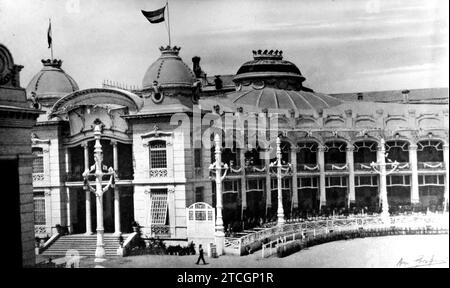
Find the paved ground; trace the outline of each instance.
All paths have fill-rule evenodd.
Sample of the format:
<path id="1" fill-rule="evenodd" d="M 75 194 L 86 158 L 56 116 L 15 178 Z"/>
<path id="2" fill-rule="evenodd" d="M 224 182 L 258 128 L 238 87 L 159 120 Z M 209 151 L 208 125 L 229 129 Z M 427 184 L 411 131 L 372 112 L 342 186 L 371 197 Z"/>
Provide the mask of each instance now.
<path id="1" fill-rule="evenodd" d="M 92 258 L 81 258 L 80 267 L 127 268 L 131 267 L 142 268 L 171 268 L 175 267 L 182 268 L 283 268 L 310 267 L 431 267 L 444 267 L 449 268 L 449 235 L 407 235 L 405 236 L 392 236 L 373 238 L 357 239 L 327 243 L 304 250 L 284 258 L 273 257 L 261 259 L 261 250 L 252 255 L 240 257 L 224 255 L 218 258 L 205 258 L 209 265 L 195 265 L 198 256 L 162 256 L 152 255 L 138 256 L 110 259 L 100 264 L 94 263 Z"/>

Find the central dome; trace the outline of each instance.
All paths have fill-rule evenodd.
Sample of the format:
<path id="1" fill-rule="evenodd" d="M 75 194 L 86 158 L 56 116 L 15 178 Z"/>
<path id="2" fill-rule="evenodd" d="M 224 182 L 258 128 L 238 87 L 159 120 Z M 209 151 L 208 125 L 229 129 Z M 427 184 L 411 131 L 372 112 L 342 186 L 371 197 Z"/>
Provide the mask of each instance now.
<path id="1" fill-rule="evenodd" d="M 192 85 L 197 81 L 194 73 L 182 60 L 178 55 L 180 48 L 176 46 L 172 47 L 168 46 L 166 47 L 160 47 L 161 55 L 148 69 L 144 76 L 142 84 L 144 90 L 153 87 L 155 81 L 163 88 L 173 88 L 177 87 L 184 88 L 192 88 Z"/>

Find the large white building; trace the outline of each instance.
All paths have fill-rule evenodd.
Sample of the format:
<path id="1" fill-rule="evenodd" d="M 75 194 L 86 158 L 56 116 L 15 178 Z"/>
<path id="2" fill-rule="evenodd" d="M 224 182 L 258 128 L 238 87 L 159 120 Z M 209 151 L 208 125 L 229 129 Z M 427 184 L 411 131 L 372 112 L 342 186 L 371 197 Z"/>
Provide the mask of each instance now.
<path id="1" fill-rule="evenodd" d="M 230 168 L 223 184 L 223 211 L 225 224 L 262 218 L 267 222 L 277 214 L 277 181 L 269 166 L 275 156 L 262 157 L 263 147 L 247 140 L 263 130 L 282 136 L 282 161 L 288 168 L 282 177 L 283 205 L 286 217 L 296 217 L 321 210 L 358 207 L 378 211 L 380 204 L 379 192 L 383 185 L 387 188 L 389 207 L 410 206 L 416 209 L 441 209 L 448 198 L 448 117 L 448 88 L 387 92 L 397 95 L 395 100 L 377 100 L 372 93 L 325 95 L 303 86 L 304 77 L 296 65 L 283 59 L 282 51 L 253 51 L 253 59 L 243 64 L 234 75 L 207 77 L 200 67 L 198 57 L 194 57 L 193 70 L 179 57 L 179 47 L 160 47 L 161 55 L 146 71 L 140 89 L 127 89 L 108 84 L 100 88 L 80 89 L 74 80 L 64 71 L 60 60 L 41 60 L 44 66 L 29 83 L 26 90 L 29 101 L 47 112 L 40 116 L 32 134 L 34 160 L 33 177 L 36 236 L 54 235 L 59 224 L 73 234 L 91 233 L 96 229 L 95 196 L 83 189 L 83 172 L 93 164 L 93 123 L 102 123 L 102 146 L 105 166 L 114 168 L 118 174 L 116 186 L 104 195 L 104 212 L 105 233 L 127 233 L 132 231 L 131 222 L 137 221 L 147 236 L 187 240 L 186 208 L 196 202 L 207 202 L 214 206 L 216 201 L 214 181 L 210 179 L 209 165 L 214 161 L 214 149 L 198 141 L 199 132 L 208 143 L 216 129 L 211 129 L 211 121 L 222 119 L 223 142 L 222 159 Z M 381 161 L 380 145 L 384 139 L 388 162 L 399 162 L 397 169 L 383 179 L 369 164 Z M 421 101 L 409 101 L 412 94 Z M 261 125 L 266 122 L 272 125 L 263 129 Z M 433 101 L 429 100 L 429 93 L 433 94 Z M 226 122 L 231 117 L 235 122 Z"/>

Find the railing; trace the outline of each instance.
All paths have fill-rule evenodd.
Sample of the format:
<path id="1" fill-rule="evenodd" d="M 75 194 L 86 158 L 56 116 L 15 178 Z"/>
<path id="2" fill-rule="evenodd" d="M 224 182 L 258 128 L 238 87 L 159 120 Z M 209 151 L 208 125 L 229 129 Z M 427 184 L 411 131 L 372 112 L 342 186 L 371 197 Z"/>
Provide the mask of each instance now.
<path id="1" fill-rule="evenodd" d="M 347 171 L 348 169 L 348 164 L 342 164 L 337 163 L 333 164 L 325 164 L 325 170 L 328 171 L 336 171 L 340 172 Z"/>
<path id="2" fill-rule="evenodd" d="M 47 231 L 47 226 L 45 225 L 34 225 L 35 236 L 36 234 L 37 236 L 41 235 L 48 236 L 46 235 L 51 234 L 51 231 Z"/>
<path id="3" fill-rule="evenodd" d="M 69 182 L 74 182 L 83 181 L 83 178 L 82 173 L 84 172 L 81 172 L 77 173 L 67 173 L 66 176 L 66 181 Z"/>
<path id="4" fill-rule="evenodd" d="M 151 229 L 150 233 L 151 233 L 150 237 L 166 237 L 170 236 L 170 226 L 168 225 L 154 225 L 154 223 L 151 227 Z"/>
<path id="5" fill-rule="evenodd" d="M 119 247 L 118 250 L 121 249 L 122 255 L 123 256 L 127 256 L 128 252 L 129 254 L 129 249 L 131 248 L 131 244 L 134 239 L 138 234 L 137 232 L 134 232 L 130 234 L 124 242 L 122 246 L 123 247 Z"/>
<path id="6" fill-rule="evenodd" d="M 418 162 L 418 170 L 432 170 L 430 171 L 442 170 L 445 168 L 443 162 Z"/>
<path id="7" fill-rule="evenodd" d="M 37 182 L 41 182 L 45 180 L 45 176 L 44 173 L 33 173 L 32 175 L 32 179 L 34 183 Z"/>
<path id="8" fill-rule="evenodd" d="M 269 239 L 275 237 L 285 237 L 285 236 L 299 233 L 306 236 L 314 236 L 325 233 L 329 233 L 335 231 L 346 231 L 360 229 L 395 227 L 411 228 L 424 227 L 431 225 L 436 227 L 449 229 L 449 220 L 448 213 L 443 214 L 429 214 L 425 215 L 421 214 L 403 216 L 382 217 L 378 215 L 374 216 L 360 216 L 325 219 L 312 221 L 302 220 L 304 221 L 299 223 L 285 224 L 282 226 L 276 226 L 237 238 L 228 241 L 230 247 L 239 250 L 234 254 L 242 255 L 248 245 L 252 244 L 259 241 L 262 243 L 265 239 Z M 263 247 L 267 244 L 262 244 Z"/>
<path id="9" fill-rule="evenodd" d="M 297 172 L 319 172 L 319 165 L 317 164 L 297 164 Z"/>

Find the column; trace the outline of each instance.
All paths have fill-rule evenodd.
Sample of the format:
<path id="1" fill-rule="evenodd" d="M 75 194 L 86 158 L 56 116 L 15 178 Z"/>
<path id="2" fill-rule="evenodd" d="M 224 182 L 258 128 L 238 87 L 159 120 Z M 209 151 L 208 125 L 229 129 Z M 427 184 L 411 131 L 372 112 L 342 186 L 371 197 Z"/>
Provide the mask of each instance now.
<path id="1" fill-rule="evenodd" d="M 90 191 L 86 190 L 85 195 L 85 205 L 86 209 L 85 213 L 86 223 L 86 233 L 87 235 L 91 235 L 93 234 L 92 230 L 91 219 L 91 200 L 90 196 L 91 196 Z M 89 157 L 88 144 L 89 143 L 85 142 L 81 144 L 84 149 L 84 166 L 85 170 L 89 170 Z"/>
<path id="2" fill-rule="evenodd" d="M 241 208 L 242 206 L 241 215 L 241 220 L 245 219 L 244 218 L 244 215 L 246 211 L 247 207 L 247 199 L 246 182 L 245 163 L 245 152 L 243 148 L 242 148 L 238 151 L 240 151 L 240 166 L 242 170 L 241 171 Z"/>
<path id="3" fill-rule="evenodd" d="M 354 162 L 354 149 L 353 144 L 351 147 L 347 147 L 346 154 L 348 168 L 349 172 L 348 191 L 348 200 L 347 207 L 350 208 L 350 205 L 355 203 L 355 183 Z"/>
<path id="4" fill-rule="evenodd" d="M 269 212 L 272 206 L 271 199 L 271 184 L 270 165 L 270 159 L 269 153 L 266 153 L 265 163 L 266 171 L 266 212 L 265 210 L 266 218 L 267 218 Z M 268 221 L 271 219 L 265 219 Z M 271 217 L 274 215 L 270 215 Z"/>
<path id="5" fill-rule="evenodd" d="M 221 138 L 218 133 L 215 136 L 215 155 L 216 163 L 215 161 L 216 179 L 216 215 L 215 240 L 218 256 L 222 255 L 224 252 L 224 248 L 225 238 L 222 214 L 222 176 L 221 145 Z"/>
<path id="6" fill-rule="evenodd" d="M 317 162 L 319 166 L 320 175 L 319 184 L 320 193 L 319 200 L 320 198 L 319 205 L 319 210 L 324 206 L 326 205 L 326 197 L 325 176 L 325 155 L 324 155 L 326 148 L 325 146 L 319 145 L 318 149 L 317 158 Z"/>
<path id="7" fill-rule="evenodd" d="M 66 225 L 69 232 L 70 233 L 72 233 L 71 213 L 71 207 L 70 203 L 71 199 L 70 194 L 70 188 L 68 187 L 66 187 Z"/>
<path id="8" fill-rule="evenodd" d="M 384 216 L 389 216 L 388 197 L 387 193 L 386 176 L 385 150 L 385 143 L 384 139 L 381 139 L 380 144 L 377 151 L 377 163 L 379 167 L 380 181 L 379 180 L 380 186 L 379 190 L 380 188 L 379 194 L 382 210 L 381 215 Z"/>
<path id="9" fill-rule="evenodd" d="M 298 189 L 297 184 L 298 186 L 297 177 L 297 151 L 298 151 L 296 147 L 292 147 L 291 151 L 291 155 L 292 173 L 293 173 L 292 180 L 292 196 L 292 207 L 291 212 L 293 211 L 298 208 Z M 291 219 L 293 215 L 291 213 Z"/>
<path id="10" fill-rule="evenodd" d="M 411 193 L 410 195 L 411 199 L 410 199 L 412 204 L 420 203 L 419 192 L 418 177 L 417 156 L 417 145 L 412 143 L 409 147 L 409 160 L 411 167 Z"/>
<path id="11" fill-rule="evenodd" d="M 445 181 L 444 200 L 444 211 L 447 212 L 448 212 L 447 206 L 449 205 L 449 146 L 448 144 L 444 144 L 443 147 L 443 154 L 445 169 Z"/>
<path id="12" fill-rule="evenodd" d="M 117 184 L 114 187 L 114 234 L 116 235 L 120 235 L 121 233 L 120 216 L 120 199 L 119 188 Z M 118 173 L 119 164 L 118 157 L 118 146 L 116 141 L 111 141 L 111 145 L 113 146 L 113 167 L 115 172 Z"/>
<path id="13" fill-rule="evenodd" d="M 278 137 L 276 141 L 277 141 L 277 194 L 278 198 L 277 213 L 277 225 L 278 225 L 282 226 L 285 222 L 284 215 L 284 209 L 282 199 L 283 201 L 282 188 L 282 156 L 281 149 L 280 144 L 281 146 L 281 141 L 279 137 Z"/>
<path id="14" fill-rule="evenodd" d="M 67 186 L 66 189 L 66 208 L 67 226 L 70 234 L 73 231 L 72 229 L 71 216 L 71 207 L 70 203 L 71 199 L 70 198 L 70 190 Z M 65 157 L 65 167 L 66 179 L 69 174 L 70 166 L 70 159 L 69 150 L 67 147 L 64 149 Z"/>

